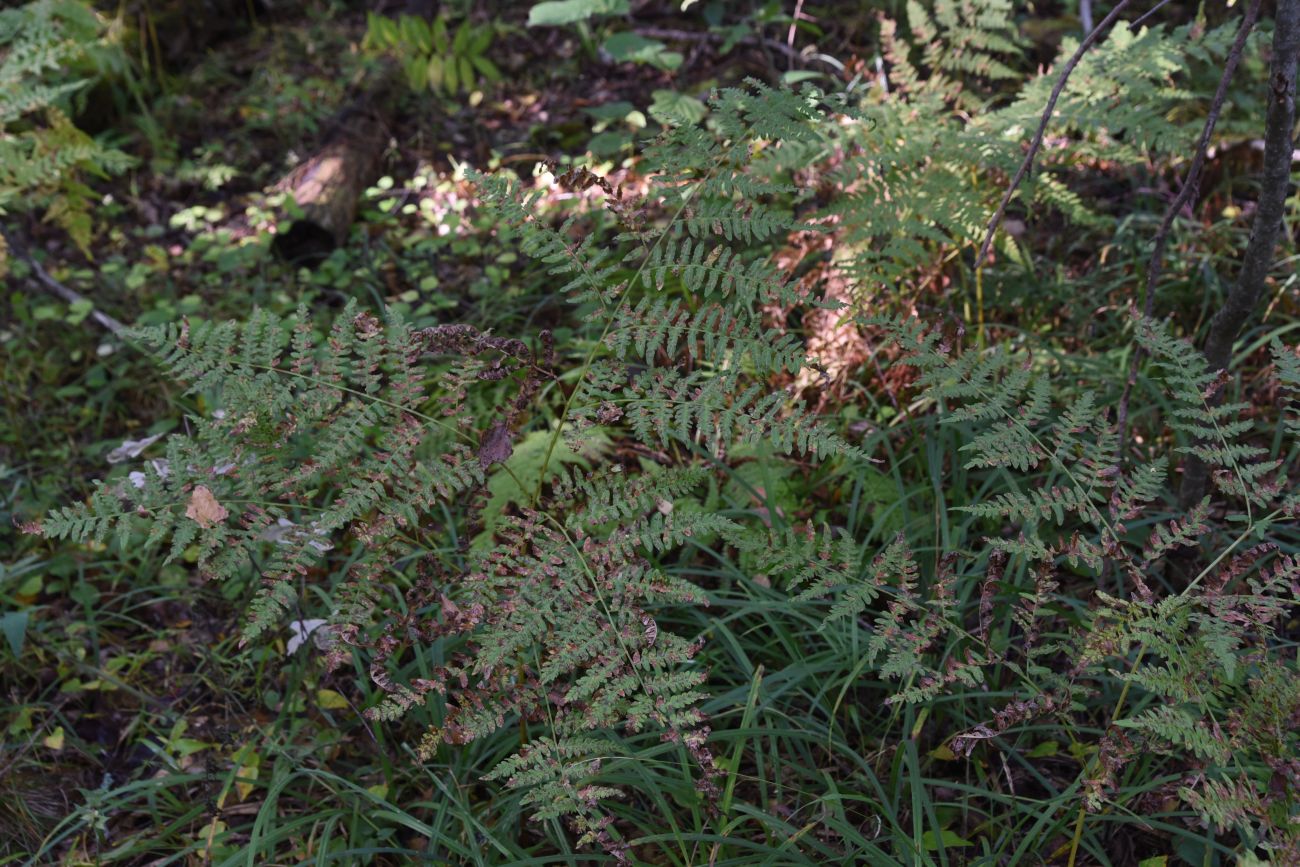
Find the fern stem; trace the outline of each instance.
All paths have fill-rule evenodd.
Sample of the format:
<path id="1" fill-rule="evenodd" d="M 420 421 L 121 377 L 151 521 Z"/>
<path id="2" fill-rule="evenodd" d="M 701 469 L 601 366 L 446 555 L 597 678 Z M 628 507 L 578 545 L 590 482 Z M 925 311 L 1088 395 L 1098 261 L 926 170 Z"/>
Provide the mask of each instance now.
<path id="1" fill-rule="evenodd" d="M 325 380 L 277 367 L 252 363 L 247 363 L 251 368 L 278 373 L 349 394 L 355 397 L 394 409 L 399 412 L 409 414 L 430 424 L 446 429 L 473 444 L 475 440 L 466 432 L 441 420 L 405 406 Z"/>
<path id="2" fill-rule="evenodd" d="M 627 296 L 638 281 L 660 245 L 684 212 L 699 184 L 687 189 L 681 204 L 657 238 L 655 242 L 647 251 L 634 275 L 625 283 L 613 312 L 607 319 L 601 334 L 594 342 L 584 361 L 577 378 L 577 384 L 566 400 L 561 412 L 559 422 L 547 445 L 532 502 L 533 506 L 540 500 L 542 487 L 546 479 L 546 471 L 574 401 L 581 390 L 581 385 L 617 318 L 627 301 Z M 715 173 L 723 161 L 720 156 L 702 179 L 706 181 Z M 578 262 L 585 272 L 585 263 Z"/>
<path id="3" fill-rule="evenodd" d="M 1258 522 L 1251 521 L 1238 537 L 1229 545 L 1208 565 L 1199 573 L 1195 577 L 1179 595 L 1185 595 L 1195 588 L 1210 572 L 1255 531 Z M 1277 509 L 1260 519 L 1260 523 L 1267 524 L 1283 513 L 1283 509 Z"/>

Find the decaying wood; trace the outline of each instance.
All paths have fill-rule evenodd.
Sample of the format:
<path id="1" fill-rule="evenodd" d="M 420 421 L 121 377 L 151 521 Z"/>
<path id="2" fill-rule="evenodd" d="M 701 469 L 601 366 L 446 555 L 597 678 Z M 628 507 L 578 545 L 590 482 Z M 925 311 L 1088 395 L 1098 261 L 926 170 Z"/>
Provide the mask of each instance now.
<path id="1" fill-rule="evenodd" d="M 291 194 L 301 213 L 273 242 L 273 249 L 287 261 L 310 266 L 316 264 L 345 241 L 356 212 L 357 204 L 364 190 L 375 181 L 381 167 L 382 155 L 388 140 L 391 117 L 398 84 L 394 67 L 386 66 L 375 74 L 358 97 L 332 120 L 317 152 L 293 170 L 277 187 Z"/>

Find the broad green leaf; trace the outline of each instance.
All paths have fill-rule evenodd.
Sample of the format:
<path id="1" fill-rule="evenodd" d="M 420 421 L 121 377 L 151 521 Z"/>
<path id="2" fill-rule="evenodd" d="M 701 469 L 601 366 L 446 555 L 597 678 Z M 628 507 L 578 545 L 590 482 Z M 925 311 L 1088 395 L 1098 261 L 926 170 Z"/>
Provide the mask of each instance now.
<path id="1" fill-rule="evenodd" d="M 488 82 L 499 82 L 502 78 L 501 74 L 497 67 L 487 58 L 481 55 L 475 55 L 471 59 L 473 65 L 482 75 Z"/>
<path id="2" fill-rule="evenodd" d="M 606 131 L 595 136 L 588 142 L 588 150 L 596 157 L 611 157 L 617 155 L 632 144 L 632 137 L 629 133 L 623 132 Z"/>
<path id="3" fill-rule="evenodd" d="M 684 58 L 680 53 L 668 50 L 665 44 L 659 41 L 646 38 L 631 32 L 622 32 L 611 35 L 605 42 L 603 48 L 616 62 L 631 62 L 647 64 L 668 71 L 676 70 L 682 63 Z"/>
<path id="4" fill-rule="evenodd" d="M 602 15 L 619 15 L 629 13 L 628 0 L 549 0 L 535 5 L 529 11 L 528 26 L 557 26 L 580 22 Z"/>
<path id="5" fill-rule="evenodd" d="M 655 120 L 666 126 L 682 126 L 697 123 L 705 117 L 707 110 L 700 100 L 673 90 L 657 90 L 652 93 L 653 101 L 648 111 Z"/>
<path id="6" fill-rule="evenodd" d="M 428 60 L 423 57 L 414 57 L 405 64 L 405 70 L 410 88 L 417 91 L 423 87 L 427 79 L 427 68 Z"/>
<path id="7" fill-rule="evenodd" d="M 249 745 L 245 745 L 237 752 L 233 758 L 237 763 L 235 788 L 239 801 L 247 799 L 255 787 L 255 782 L 259 776 L 261 758 L 260 754 Z"/>
<path id="8" fill-rule="evenodd" d="M 923 834 L 922 841 L 924 848 L 928 851 L 937 851 L 941 844 L 944 849 L 969 847 L 975 845 L 951 830 L 943 829 L 936 838 L 934 831 L 927 831 Z"/>
<path id="9" fill-rule="evenodd" d="M 827 77 L 823 73 L 811 70 L 790 70 L 782 74 L 781 79 L 783 84 L 788 85 L 794 85 L 806 81 L 820 79 Z"/>
<path id="10" fill-rule="evenodd" d="M 445 91 L 449 94 L 454 94 L 459 91 L 461 85 L 457 61 L 456 57 L 447 57 L 444 66 L 444 77 Z"/>
<path id="11" fill-rule="evenodd" d="M 439 91 L 443 85 L 444 79 L 444 66 L 443 59 L 438 56 L 432 56 L 428 59 L 427 66 L 427 81 L 429 89 L 435 91 Z"/>
<path id="12" fill-rule="evenodd" d="M 468 21 L 464 21 L 457 29 L 452 42 L 452 49 L 453 53 L 460 55 L 465 53 L 468 47 L 471 34 L 470 26 Z"/>
<path id="13" fill-rule="evenodd" d="M 449 47 L 449 42 L 446 22 L 444 18 L 440 17 L 434 20 L 431 33 L 434 51 L 441 55 L 448 53 Z"/>
<path id="14" fill-rule="evenodd" d="M 586 108 L 582 111 L 598 120 L 605 121 L 621 121 L 636 109 L 632 103 L 625 101 L 616 101 Z"/>
<path id="15" fill-rule="evenodd" d="M 380 48 L 392 48 L 401 41 L 397 23 L 389 18 L 376 15 L 372 21 L 372 31 L 376 45 Z"/>
<path id="16" fill-rule="evenodd" d="M 431 40 L 429 28 L 426 22 L 414 16 L 402 15 L 399 26 L 403 37 L 403 41 L 421 53 L 428 53 L 431 47 Z"/>
<path id="17" fill-rule="evenodd" d="M 23 647 L 29 619 L 28 611 L 8 611 L 0 619 L 0 629 L 3 633 L 15 657 L 19 656 Z"/>
<path id="18" fill-rule="evenodd" d="M 345 697 L 336 691 L 328 689 L 318 689 L 316 695 L 318 706 L 324 709 L 337 710 L 347 709 L 351 706 Z"/>
<path id="19" fill-rule="evenodd" d="M 517 442 L 510 457 L 495 467 L 487 482 L 487 490 L 490 496 L 482 512 L 483 532 L 472 541 L 472 548 L 482 549 L 491 545 L 493 535 L 507 507 L 512 504 L 527 504 L 542 479 L 543 465 L 547 463 L 547 457 L 552 437 L 552 431 L 538 430 L 530 433 Z M 610 441 L 606 432 L 600 428 L 584 431 L 585 445 L 583 452 L 575 452 L 563 437 L 558 440 L 547 464 L 547 479 L 553 478 L 563 466 L 576 466 L 588 471 Z"/>

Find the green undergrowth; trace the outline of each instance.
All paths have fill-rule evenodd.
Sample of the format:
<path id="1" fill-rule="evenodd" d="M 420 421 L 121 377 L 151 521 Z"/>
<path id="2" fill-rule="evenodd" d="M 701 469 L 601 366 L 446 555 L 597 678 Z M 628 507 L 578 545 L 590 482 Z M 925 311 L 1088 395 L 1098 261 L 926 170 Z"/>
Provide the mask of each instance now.
<path id="1" fill-rule="evenodd" d="M 156 148 L 134 182 L 180 204 L 150 219 L 120 181 L 104 183 L 96 259 L 36 251 L 50 273 L 134 327 L 123 339 L 94 330 L 87 309 L 38 295 L 27 264 L 13 261 L 0 324 L 0 545 L 0 864 L 562 864 L 1283 865 L 1300 856 L 1296 588 L 1297 343 L 1294 255 L 1281 250 L 1267 301 L 1240 340 L 1229 377 L 1207 374 L 1197 347 L 1245 249 L 1256 191 L 1238 145 L 1255 135 L 1262 62 L 1248 61 L 1220 130 L 1222 155 L 1193 218 L 1176 221 L 1152 319 L 1134 311 L 1168 184 L 1178 180 L 1236 20 L 1200 20 L 1117 35 L 1087 60 L 1063 96 L 1060 126 L 978 273 L 971 258 L 1053 79 L 1033 71 L 1027 27 L 1010 3 L 986 0 L 881 9 L 888 88 L 851 72 L 804 89 L 745 83 L 674 113 L 687 86 L 582 115 L 580 140 L 616 131 L 618 147 L 547 161 L 398 147 L 362 199 L 349 242 L 310 270 L 273 260 L 269 240 L 294 210 L 274 186 L 294 140 L 320 131 L 315 109 L 344 91 L 317 57 L 360 40 L 359 24 L 256 31 L 247 55 L 269 60 L 251 83 L 221 54 L 195 67 L 194 88 L 222 94 L 226 139 Z M 615 8 L 571 19 L 577 67 L 630 26 Z M 203 114 L 194 92 L 172 80 L 153 108 L 161 128 L 184 127 Z M 1215 468 L 1211 498 L 1180 510 L 1175 482 L 1189 452 Z M 725 40 L 790 23 L 769 9 L 728 32 L 703 5 L 701 30 Z M 446 109 L 465 87 L 431 86 L 414 104 Z M 599 60 L 669 77 L 683 60 L 652 61 Z M 478 99 L 504 106 L 510 80 Z M 1128 394 L 1123 440 L 1114 412 Z"/>

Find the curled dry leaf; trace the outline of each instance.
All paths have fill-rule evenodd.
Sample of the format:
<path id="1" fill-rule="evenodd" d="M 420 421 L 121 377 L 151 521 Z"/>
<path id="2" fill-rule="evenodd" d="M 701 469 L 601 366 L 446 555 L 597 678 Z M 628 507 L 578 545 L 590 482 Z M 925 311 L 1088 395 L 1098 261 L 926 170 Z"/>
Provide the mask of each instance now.
<path id="1" fill-rule="evenodd" d="M 107 456 L 107 463 L 114 464 L 123 462 L 136 458 L 150 445 L 162 438 L 165 434 L 159 434 L 138 440 L 125 439 L 120 446 L 112 450 Z"/>
<path id="2" fill-rule="evenodd" d="M 223 521 L 228 517 L 229 513 L 216 499 L 210 490 L 206 486 L 200 485 L 194 488 L 186 512 L 186 516 L 192 519 L 204 529 Z"/>
<path id="3" fill-rule="evenodd" d="M 316 522 L 312 522 L 305 528 L 288 519 L 282 517 L 277 520 L 277 524 L 269 527 L 261 534 L 260 538 L 283 545 L 291 545 L 306 538 L 306 545 L 321 553 L 327 552 L 333 549 L 333 544 L 326 539 L 327 534 L 325 530 L 319 529 Z"/>

